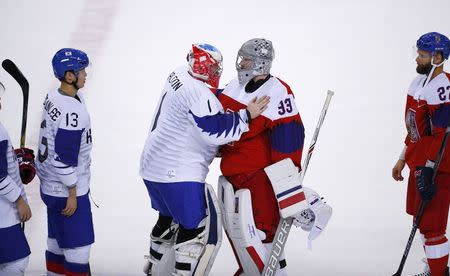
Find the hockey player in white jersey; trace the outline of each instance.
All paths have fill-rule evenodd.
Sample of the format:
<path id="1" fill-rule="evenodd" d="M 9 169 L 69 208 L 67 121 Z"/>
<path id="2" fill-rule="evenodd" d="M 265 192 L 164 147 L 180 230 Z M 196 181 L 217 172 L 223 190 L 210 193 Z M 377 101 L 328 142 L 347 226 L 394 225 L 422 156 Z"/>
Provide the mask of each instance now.
<path id="1" fill-rule="evenodd" d="M 46 257 L 47 275 L 89 275 L 89 258 L 91 245 L 94 241 L 94 235 L 91 208 L 88 196 L 90 181 L 90 171 L 92 140 L 90 117 L 83 98 L 79 90 L 84 87 L 87 75 L 85 69 L 89 64 L 88 56 L 82 51 L 75 49 L 65 48 L 58 51 L 51 60 L 55 77 L 62 82 L 60 87 L 51 91 L 47 94 L 43 104 L 43 112 L 41 124 L 38 156 L 36 162 L 37 172 L 41 182 L 41 197 L 47 207 L 48 219 L 48 235 Z"/>
<path id="2" fill-rule="evenodd" d="M 30 208 L 28 204 L 24 188 L 22 183 L 28 183 L 34 178 L 34 172 L 33 151 L 26 148 L 17 149 L 18 154 L 25 154 L 27 158 L 22 158 L 19 162 L 7 132 L 0 122 L 0 276 L 17 276 L 24 275 L 25 270 L 28 265 L 28 260 L 30 253 L 30 249 L 23 230 L 19 223 L 29 220 L 32 215 Z M 4 88 L 0 82 L 0 102 Z M 31 174 L 26 173 L 31 171 Z"/>
<path id="3" fill-rule="evenodd" d="M 144 268 L 144 272 L 149 275 L 207 275 L 211 267 L 221 242 L 221 216 L 212 187 L 205 183 L 208 167 L 215 156 L 219 146 L 239 139 L 242 134 L 248 130 L 249 121 L 262 113 L 269 102 L 269 97 L 254 98 L 245 109 L 225 113 L 215 94 L 222 71 L 222 55 L 214 46 L 207 44 L 194 44 L 187 57 L 188 65 L 175 69 L 168 77 L 162 92 L 160 99 L 141 158 L 141 173 L 150 196 L 152 207 L 159 212 L 159 218 L 151 233 L 150 257 Z"/>

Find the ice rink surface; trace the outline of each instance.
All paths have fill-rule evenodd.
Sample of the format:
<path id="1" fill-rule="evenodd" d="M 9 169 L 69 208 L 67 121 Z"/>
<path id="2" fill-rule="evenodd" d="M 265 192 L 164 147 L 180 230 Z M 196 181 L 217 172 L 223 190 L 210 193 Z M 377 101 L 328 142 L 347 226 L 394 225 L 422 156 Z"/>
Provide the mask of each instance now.
<path id="1" fill-rule="evenodd" d="M 317 190 L 334 207 L 334 214 L 326 231 L 313 245 L 313 252 L 306 249 L 306 233 L 293 228 L 286 249 L 289 275 L 328 276 L 361 276 L 392 275 L 399 263 L 411 226 L 411 218 L 404 213 L 406 183 L 397 183 L 389 176 L 402 148 L 405 134 L 403 115 L 407 87 L 415 75 L 415 58 L 413 47 L 418 37 L 425 32 L 436 31 L 450 35 L 450 0 L 357 0 L 211 1 L 207 2 L 175 1 L 102 0 L 69 2 L 52 0 L 31 1 L 19 0 L 1 0 L 0 5 L 0 59 L 9 58 L 16 62 L 31 84 L 26 146 L 37 149 L 41 107 L 45 94 L 58 84 L 52 73 L 50 60 L 55 52 L 62 47 L 82 48 L 90 55 L 94 71 L 83 90 L 91 115 L 93 139 L 91 192 L 99 208 L 93 207 L 96 240 L 90 257 L 93 275 L 123 276 L 142 275 L 143 256 L 148 251 L 149 233 L 156 220 L 156 212 L 151 209 L 147 192 L 139 176 L 139 158 L 163 83 L 171 70 L 185 62 L 185 56 L 192 42 L 206 42 L 217 46 L 224 54 L 224 71 L 221 81 L 221 87 L 237 75 L 234 66 L 237 51 L 242 43 L 253 37 L 264 37 L 273 41 L 276 55 L 271 72 L 291 85 L 306 129 L 305 147 L 308 147 L 328 88 L 336 92 L 324 123 L 304 184 Z M 46 210 L 39 197 L 39 182 L 38 178 L 26 187 L 34 216 L 26 225 L 26 232 L 32 250 L 27 275 L 43 275 L 45 270 L 44 252 L 46 247 Z M 22 101 L 18 85 L 1 69 L 0 80 L 8 88 L 2 100 L 0 119 L 7 129 L 14 143 L 19 144 Z M 229 245 L 225 238 L 210 275 L 232 275 L 237 267 Z M 407 262 L 404 275 L 421 272 L 423 252 L 417 236 Z M 220 173 L 217 160 L 212 163 L 207 181 L 215 187 Z"/>

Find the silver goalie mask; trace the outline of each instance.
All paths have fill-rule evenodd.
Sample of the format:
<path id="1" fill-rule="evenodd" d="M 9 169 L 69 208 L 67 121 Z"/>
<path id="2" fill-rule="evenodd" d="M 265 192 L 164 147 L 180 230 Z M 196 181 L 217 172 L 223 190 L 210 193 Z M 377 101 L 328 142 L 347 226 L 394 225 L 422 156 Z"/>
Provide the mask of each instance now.
<path id="1" fill-rule="evenodd" d="M 245 84 L 249 81 L 256 76 L 270 74 L 271 65 L 274 58 L 274 51 L 273 47 L 272 42 L 266 39 L 260 38 L 255 38 L 248 41 L 243 44 L 238 52 L 236 63 L 236 69 L 238 73 L 238 80 L 241 85 Z"/>

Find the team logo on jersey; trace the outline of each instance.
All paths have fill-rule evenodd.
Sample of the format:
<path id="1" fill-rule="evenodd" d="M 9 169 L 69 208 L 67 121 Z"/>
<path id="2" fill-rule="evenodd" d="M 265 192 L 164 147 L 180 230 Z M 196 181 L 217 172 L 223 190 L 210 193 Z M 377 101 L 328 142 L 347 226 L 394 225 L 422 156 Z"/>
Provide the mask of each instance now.
<path id="1" fill-rule="evenodd" d="M 167 176 L 170 178 L 172 178 L 176 176 L 176 174 L 175 170 L 168 170 L 167 172 Z"/>
<path id="2" fill-rule="evenodd" d="M 411 142 L 415 142 L 414 143 L 418 141 L 420 137 L 417 126 L 416 121 L 416 114 L 415 110 L 411 109 L 408 109 L 405 119 L 407 129 Z"/>

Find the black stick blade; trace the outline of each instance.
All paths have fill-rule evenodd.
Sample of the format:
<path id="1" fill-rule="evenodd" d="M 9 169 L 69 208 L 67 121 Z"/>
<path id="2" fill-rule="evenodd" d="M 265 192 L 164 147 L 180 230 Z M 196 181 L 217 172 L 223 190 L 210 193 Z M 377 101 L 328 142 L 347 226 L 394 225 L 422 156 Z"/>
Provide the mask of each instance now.
<path id="1" fill-rule="evenodd" d="M 2 63 L 2 67 L 14 78 L 21 88 L 23 96 L 23 100 L 22 121 L 21 136 L 20 147 L 24 147 L 25 145 L 26 130 L 27 118 L 28 103 L 29 95 L 29 84 L 27 80 L 19 69 L 14 62 L 6 58 Z"/>
<path id="2" fill-rule="evenodd" d="M 29 84 L 27 80 L 22 73 L 18 68 L 15 63 L 8 59 L 5 59 L 2 63 L 2 67 L 18 82 L 24 92 L 25 90 L 28 97 Z"/>

